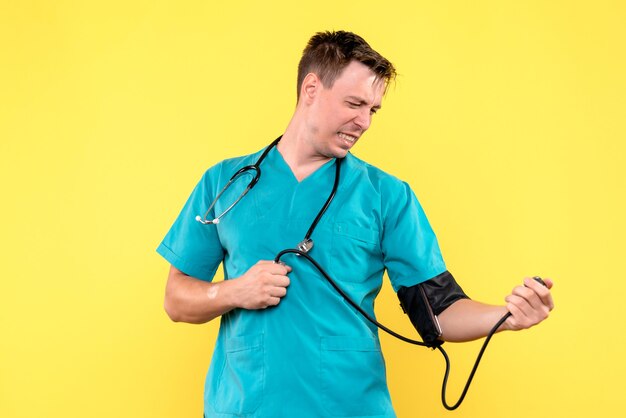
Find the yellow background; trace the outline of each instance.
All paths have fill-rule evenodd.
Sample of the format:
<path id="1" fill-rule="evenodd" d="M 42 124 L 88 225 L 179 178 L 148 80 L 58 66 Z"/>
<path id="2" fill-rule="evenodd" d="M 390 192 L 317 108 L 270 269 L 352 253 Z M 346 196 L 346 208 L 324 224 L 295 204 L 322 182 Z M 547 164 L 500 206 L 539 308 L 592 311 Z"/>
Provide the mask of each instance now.
<path id="1" fill-rule="evenodd" d="M 296 67 L 302 48 L 315 30 L 346 29 L 359 33 L 396 65 L 400 75 L 355 154 L 408 181 L 416 191 L 438 235 L 448 266 L 474 298 L 497 304 L 526 274 L 554 277 L 557 307 L 548 322 L 525 332 L 500 334 L 493 340 L 464 405 L 455 414 L 444 411 L 438 399 L 444 362 L 439 354 L 382 337 L 393 399 L 399 417 L 625 417 L 624 252 L 625 221 L 626 9 L 621 1 L 482 1 L 385 3 L 380 1 L 252 2 L 174 1 L 3 1 L 0 5 L 0 149 L 2 277 L 0 291 L 0 417 L 201 417 L 202 385 L 219 323 L 197 326 L 170 323 L 161 306 L 167 265 L 154 251 L 205 168 L 222 159 L 258 150 L 283 131 L 294 107 Z M 455 400 L 480 344 L 446 345 L 453 362 L 450 402 Z M 377 303 L 378 318 L 400 331 L 413 332 L 387 285 Z"/>

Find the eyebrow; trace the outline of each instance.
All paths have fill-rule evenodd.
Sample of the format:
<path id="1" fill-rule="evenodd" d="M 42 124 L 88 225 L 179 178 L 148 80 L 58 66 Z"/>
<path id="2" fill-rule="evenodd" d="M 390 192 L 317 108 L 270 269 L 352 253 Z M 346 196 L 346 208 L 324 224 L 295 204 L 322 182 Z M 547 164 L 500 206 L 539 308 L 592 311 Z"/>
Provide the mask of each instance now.
<path id="1" fill-rule="evenodd" d="M 358 103 L 360 105 L 367 105 L 367 101 L 357 96 L 348 96 L 347 99 Z M 382 106 L 383 105 L 374 105 L 376 106 L 372 106 L 372 109 L 380 110 Z"/>

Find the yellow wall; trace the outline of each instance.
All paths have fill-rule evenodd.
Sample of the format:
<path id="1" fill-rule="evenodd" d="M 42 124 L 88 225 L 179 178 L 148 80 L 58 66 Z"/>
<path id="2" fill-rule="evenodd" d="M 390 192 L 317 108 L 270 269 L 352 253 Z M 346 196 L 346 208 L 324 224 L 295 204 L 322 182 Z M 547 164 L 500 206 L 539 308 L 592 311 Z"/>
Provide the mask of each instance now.
<path id="1" fill-rule="evenodd" d="M 308 37 L 318 30 L 345 29 L 357 32 L 395 63 L 401 75 L 355 154 L 409 181 L 419 196 L 440 239 L 448 266 L 474 298 L 497 304 L 525 274 L 554 277 L 557 307 L 548 322 L 527 332 L 503 334 L 494 339 L 464 406 L 452 415 L 442 409 L 438 397 L 444 362 L 438 354 L 383 337 L 391 389 L 398 416 L 515 417 L 625 416 L 624 303 L 626 269 L 623 262 L 625 223 L 626 7 L 620 1 L 506 1 L 412 2 L 336 1 L 296 2 L 2 1 L 0 10 L 0 153 L 2 276 L 0 290 L 0 417 L 200 417 L 203 382 L 218 324 L 196 326 L 170 323 L 161 307 L 167 265 L 154 251 L 204 169 L 221 159 L 260 149 L 284 129 L 295 103 L 295 67 Z M 454 363 L 450 398 L 455 398 L 479 346 L 446 344 Z M 388 286 L 377 304 L 378 318 L 401 331 L 412 332 Z"/>

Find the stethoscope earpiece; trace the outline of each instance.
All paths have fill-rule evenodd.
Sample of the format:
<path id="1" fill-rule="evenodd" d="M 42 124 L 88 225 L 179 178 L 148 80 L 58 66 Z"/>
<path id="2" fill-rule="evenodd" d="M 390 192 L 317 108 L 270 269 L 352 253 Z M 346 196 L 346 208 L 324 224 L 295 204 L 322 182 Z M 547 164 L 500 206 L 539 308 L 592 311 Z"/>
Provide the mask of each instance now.
<path id="1" fill-rule="evenodd" d="M 211 224 L 219 224 L 220 220 L 219 218 L 216 218 L 212 220 L 203 220 L 201 216 L 199 215 L 197 215 L 194 219 L 204 225 Z"/>

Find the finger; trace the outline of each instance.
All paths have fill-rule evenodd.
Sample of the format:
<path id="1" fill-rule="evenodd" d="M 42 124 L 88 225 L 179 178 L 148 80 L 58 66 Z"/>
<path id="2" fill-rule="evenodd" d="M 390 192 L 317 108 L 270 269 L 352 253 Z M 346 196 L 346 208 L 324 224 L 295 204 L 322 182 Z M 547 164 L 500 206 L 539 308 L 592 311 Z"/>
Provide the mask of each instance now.
<path id="1" fill-rule="evenodd" d="M 549 289 L 544 284 L 539 282 L 532 278 L 527 277 L 525 278 L 524 279 L 524 286 L 531 289 L 540 295 L 549 293 Z"/>
<path id="2" fill-rule="evenodd" d="M 507 303 L 516 306 L 520 311 L 524 312 L 530 310 L 532 310 L 532 307 L 525 298 L 514 294 L 513 294 L 506 296 L 505 300 Z"/>
<path id="3" fill-rule="evenodd" d="M 273 286 L 285 288 L 289 286 L 290 284 L 290 280 L 287 276 L 281 275 L 274 275 L 273 277 L 272 275 L 270 282 Z"/>
<path id="4" fill-rule="evenodd" d="M 547 285 L 545 286 L 539 283 L 532 279 L 526 278 L 525 277 L 524 282 L 525 287 L 533 290 L 539 297 L 542 305 L 547 306 L 549 310 L 552 310 L 554 306 L 550 289 L 548 286 L 549 281 L 550 287 L 554 284 L 551 280 L 547 279 L 543 282 Z M 533 307 L 537 307 L 534 303 Z"/>
<path id="5" fill-rule="evenodd" d="M 264 267 L 267 271 L 273 274 L 285 275 L 292 271 L 291 267 L 283 263 L 276 263 L 272 261 L 271 260 L 270 264 L 265 264 Z"/>
<path id="6" fill-rule="evenodd" d="M 275 306 L 279 304 L 281 299 L 279 297 L 275 297 L 273 296 L 268 298 L 267 306 L 265 307 Z"/>
<path id="7" fill-rule="evenodd" d="M 542 321 L 547 318 L 549 314 L 549 310 L 547 306 L 541 305 L 537 308 L 533 307 L 525 298 L 515 295 L 510 295 L 505 298 L 507 302 L 507 308 L 515 317 L 516 326 L 520 328 L 527 328 Z"/>
<path id="8" fill-rule="evenodd" d="M 508 304 L 514 307 L 516 312 L 518 313 L 518 317 L 515 319 L 519 322 L 523 322 L 527 318 L 531 318 L 534 312 L 542 309 L 542 305 L 540 303 L 538 308 L 533 307 L 525 297 L 520 296 L 513 294 L 505 298 Z M 523 317 L 519 315 L 520 313 Z"/>
<path id="9" fill-rule="evenodd" d="M 524 300 L 531 308 L 535 309 L 539 309 L 543 304 L 543 303 L 538 294 L 532 289 L 528 287 L 524 286 L 518 286 L 513 289 L 512 294 Z"/>
<path id="10" fill-rule="evenodd" d="M 269 292 L 270 296 L 275 297 L 281 298 L 285 296 L 286 296 L 287 290 L 285 287 L 272 287 Z"/>
<path id="11" fill-rule="evenodd" d="M 260 260 L 255 264 L 260 265 L 281 265 L 286 266 L 287 264 L 282 261 L 275 262 L 277 261 L 273 260 Z"/>
<path id="12" fill-rule="evenodd" d="M 511 313 L 511 317 L 508 320 L 512 329 L 516 330 L 517 329 L 524 328 L 522 324 L 528 320 L 528 318 L 522 310 L 514 303 L 511 302 L 507 304 L 507 310 Z"/>

